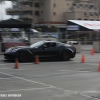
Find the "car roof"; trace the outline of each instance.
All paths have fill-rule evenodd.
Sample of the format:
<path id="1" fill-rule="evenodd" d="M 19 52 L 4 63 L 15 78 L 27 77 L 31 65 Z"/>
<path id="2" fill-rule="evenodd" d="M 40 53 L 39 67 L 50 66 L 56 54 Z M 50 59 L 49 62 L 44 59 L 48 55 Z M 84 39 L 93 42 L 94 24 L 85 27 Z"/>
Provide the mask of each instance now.
<path id="1" fill-rule="evenodd" d="M 60 44 L 64 45 L 65 43 L 60 42 L 56 41 L 51 41 L 45 40 L 43 42 L 47 43 L 45 42 L 53 43 Z"/>
<path id="2" fill-rule="evenodd" d="M 42 41 L 46 43 L 47 42 L 53 43 L 51 42 L 56 43 L 62 43 L 60 42 L 55 41 L 47 40 Z"/>

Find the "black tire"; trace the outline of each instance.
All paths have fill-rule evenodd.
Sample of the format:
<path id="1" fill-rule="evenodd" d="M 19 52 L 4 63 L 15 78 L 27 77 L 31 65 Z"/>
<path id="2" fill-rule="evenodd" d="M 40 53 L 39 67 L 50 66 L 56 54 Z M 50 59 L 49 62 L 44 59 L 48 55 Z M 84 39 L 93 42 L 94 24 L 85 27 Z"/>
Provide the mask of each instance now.
<path id="1" fill-rule="evenodd" d="M 18 56 L 19 60 L 19 61 L 24 62 L 25 62 L 29 61 L 29 57 L 30 59 L 29 54 L 27 51 L 21 51 Z"/>
<path id="2" fill-rule="evenodd" d="M 66 51 L 62 52 L 62 53 L 61 57 L 63 61 L 69 61 L 70 59 L 70 52 Z"/>

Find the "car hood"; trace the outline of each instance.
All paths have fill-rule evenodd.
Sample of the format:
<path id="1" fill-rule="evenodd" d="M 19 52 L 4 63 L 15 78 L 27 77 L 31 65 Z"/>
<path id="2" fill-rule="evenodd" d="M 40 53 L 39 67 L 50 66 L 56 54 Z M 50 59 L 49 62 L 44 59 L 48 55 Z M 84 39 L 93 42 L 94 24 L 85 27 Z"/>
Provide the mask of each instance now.
<path id="1" fill-rule="evenodd" d="M 68 44 L 65 44 L 66 47 L 71 47 L 73 45 Z"/>
<path id="2" fill-rule="evenodd" d="M 30 49 L 30 46 L 17 46 L 9 48 L 5 51 L 8 52 L 15 52 L 20 49 Z"/>
<path id="3" fill-rule="evenodd" d="M 24 49 L 22 48 L 28 49 L 31 47 L 29 46 L 17 46 L 12 48 L 19 49 Z"/>

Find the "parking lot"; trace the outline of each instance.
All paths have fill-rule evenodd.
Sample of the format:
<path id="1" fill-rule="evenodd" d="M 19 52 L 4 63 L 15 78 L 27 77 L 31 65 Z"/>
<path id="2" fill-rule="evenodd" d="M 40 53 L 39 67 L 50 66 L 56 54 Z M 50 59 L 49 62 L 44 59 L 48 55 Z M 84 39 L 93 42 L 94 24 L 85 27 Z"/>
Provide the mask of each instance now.
<path id="1" fill-rule="evenodd" d="M 98 53 L 93 54 L 95 55 L 91 55 L 90 50 L 92 48 L 87 46 L 87 49 L 83 48 L 80 53 L 77 53 L 75 58 L 70 60 L 71 61 L 49 61 L 51 60 L 44 61 L 40 61 L 40 63 L 38 64 L 34 64 L 34 60 L 33 62 L 23 63 L 19 63 L 19 69 L 14 69 L 15 62 L 9 62 L 4 60 L 3 55 L 0 55 L 0 100 L 100 100 L 100 73 L 98 70 L 98 65 L 100 58 L 100 54 Z M 81 63 L 82 53 L 83 55 L 84 53 L 86 62 L 85 63 Z"/>

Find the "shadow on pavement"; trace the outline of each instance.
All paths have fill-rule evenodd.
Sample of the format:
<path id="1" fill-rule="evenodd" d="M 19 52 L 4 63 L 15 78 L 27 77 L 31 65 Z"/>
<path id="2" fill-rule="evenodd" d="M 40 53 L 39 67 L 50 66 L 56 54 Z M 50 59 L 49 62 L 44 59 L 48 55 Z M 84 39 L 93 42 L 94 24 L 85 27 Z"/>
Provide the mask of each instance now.
<path id="1" fill-rule="evenodd" d="M 68 61 L 63 61 L 59 59 L 39 59 L 39 62 L 70 62 Z M 15 63 L 15 60 L 2 60 L 3 62 L 8 63 Z M 35 60 L 34 58 L 32 62 L 32 60 L 27 62 L 22 62 L 18 61 L 21 63 L 31 63 L 35 62 Z M 69 61 L 74 61 L 72 59 Z"/>

